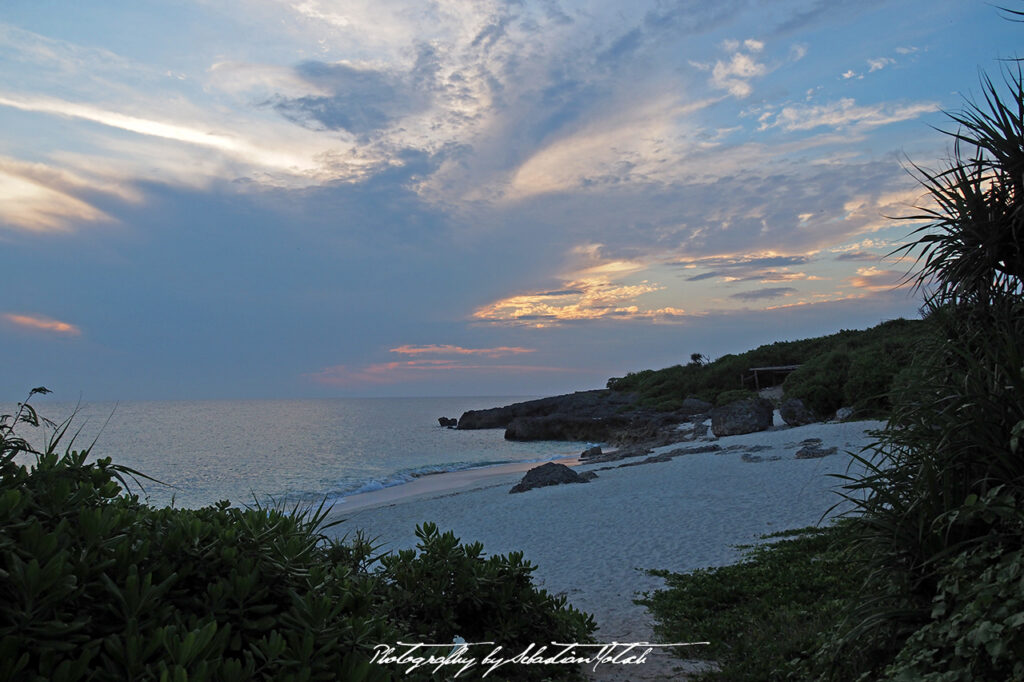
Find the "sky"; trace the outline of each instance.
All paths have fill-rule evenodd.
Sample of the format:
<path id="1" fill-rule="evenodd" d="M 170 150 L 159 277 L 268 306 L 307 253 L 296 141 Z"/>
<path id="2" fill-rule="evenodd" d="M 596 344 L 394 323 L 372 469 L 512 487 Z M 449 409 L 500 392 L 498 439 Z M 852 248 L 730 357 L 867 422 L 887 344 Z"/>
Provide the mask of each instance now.
<path id="1" fill-rule="evenodd" d="M 775 341 L 811 337 L 917 315 L 921 297 L 900 283 L 911 264 L 887 258 L 914 226 L 898 219 L 925 201 L 910 164 L 937 169 L 950 152 L 948 113 L 979 92 L 980 71 L 998 76 L 1001 59 L 1016 56 L 1022 29 L 983 0 L 661 0 L 624 2 L 551 0 L 106 0 L 101 3 L 4 0 L 0 19 L 0 400 L 15 400 L 42 384 L 65 400 L 223 399 L 355 396 L 540 395 L 603 387 L 609 377 L 686 362 L 693 352 L 715 358 Z"/>

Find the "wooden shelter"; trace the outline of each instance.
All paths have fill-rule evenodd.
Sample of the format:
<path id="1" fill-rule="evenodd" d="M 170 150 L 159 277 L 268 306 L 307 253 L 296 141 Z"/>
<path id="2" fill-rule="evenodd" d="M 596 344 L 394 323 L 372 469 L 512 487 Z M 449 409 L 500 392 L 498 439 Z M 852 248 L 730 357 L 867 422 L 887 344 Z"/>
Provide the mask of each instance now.
<path id="1" fill-rule="evenodd" d="M 761 390 L 763 380 L 765 387 L 774 386 L 780 383 L 780 377 L 783 378 L 800 367 L 800 363 L 795 365 L 788 365 L 750 368 L 747 372 L 751 373 L 741 377 L 742 383 L 745 388 L 752 379 L 754 386 L 754 390 Z"/>

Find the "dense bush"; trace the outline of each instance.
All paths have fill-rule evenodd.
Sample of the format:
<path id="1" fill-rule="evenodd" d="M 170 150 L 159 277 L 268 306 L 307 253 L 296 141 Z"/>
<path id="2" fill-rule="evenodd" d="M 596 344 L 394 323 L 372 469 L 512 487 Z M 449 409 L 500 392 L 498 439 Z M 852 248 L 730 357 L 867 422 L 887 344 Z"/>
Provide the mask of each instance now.
<path id="1" fill-rule="evenodd" d="M 917 239 L 898 251 L 918 255 L 918 269 L 913 278 L 919 287 L 933 286 L 927 299 L 929 327 L 933 330 L 912 368 L 901 372 L 892 416 L 877 442 L 861 460 L 867 475 L 848 477 L 848 494 L 858 507 L 856 550 L 868 561 L 863 600 L 833 642 L 822 648 L 818 661 L 869 652 L 873 660 L 864 670 L 865 679 L 920 680 L 1024 679 L 1024 603 L 1021 599 L 1024 530 L 1024 252 L 1024 81 L 1019 70 L 1006 78 L 1008 97 L 986 78 L 984 105 L 969 102 L 965 113 L 955 114 L 957 147 L 947 169 L 933 173 L 920 170 L 922 183 L 935 202 L 917 217 L 930 221 L 915 232 Z"/>
<path id="2" fill-rule="evenodd" d="M 480 544 L 467 545 L 429 525 L 419 529 L 420 547 L 374 562 L 373 545 L 358 535 L 348 544 L 325 537 L 325 510 L 237 509 L 225 502 L 197 510 L 149 507 L 121 490 L 126 477 L 134 473 L 105 459 L 87 463 L 88 449 L 57 454 L 57 444 L 68 428 L 64 423 L 49 446 L 38 453 L 18 434 L 17 426 L 40 424 L 33 408 L 24 404 L 20 413 L 0 419 L 0 679 L 55 680 L 384 680 L 396 677 L 396 669 L 369 663 L 375 645 L 407 641 L 443 643 L 458 635 L 469 641 L 491 640 L 516 646 L 524 642 L 588 641 L 594 621 L 532 585 L 529 574 L 535 569 L 518 555 L 484 557 Z M 571 676 L 576 672 L 563 666 L 550 671 L 522 667 L 523 675 Z M 31 468 L 15 461 L 28 453 L 36 456 Z"/>
<path id="3" fill-rule="evenodd" d="M 733 390 L 723 391 L 716 396 L 714 405 L 719 406 L 723 406 L 738 401 L 756 398 L 757 394 L 753 391 L 745 389 L 735 389 Z"/>
<path id="4" fill-rule="evenodd" d="M 770 543 L 746 548 L 744 559 L 737 564 L 693 571 L 686 574 L 651 571 L 667 580 L 665 588 L 646 595 L 639 603 L 647 606 L 656 620 L 656 633 L 666 641 L 709 641 L 707 645 L 688 647 L 678 653 L 684 657 L 713 661 L 717 667 L 700 675 L 697 679 L 760 682 L 789 679 L 800 660 L 821 643 L 829 627 L 839 619 L 857 594 L 857 584 L 849 580 L 849 556 L 843 547 L 849 540 L 849 529 L 846 523 L 824 529 L 809 528 L 766 536 Z"/>
<path id="5" fill-rule="evenodd" d="M 921 339 L 927 334 L 925 321 L 896 319 L 866 330 L 845 330 L 829 336 L 768 344 L 738 355 L 724 355 L 713 362 L 693 363 L 656 370 L 645 370 L 609 380 L 607 385 L 611 390 L 637 393 L 642 404 L 664 410 L 678 409 L 686 397 L 694 396 L 715 404 L 722 392 L 751 389 L 752 383 L 741 378 L 749 376 L 751 368 L 802 364 L 798 370 L 790 374 L 783 385 L 787 397 L 799 397 L 815 412 L 822 415 L 833 414 L 838 407 L 851 406 L 869 413 L 883 413 L 890 405 L 888 396 L 895 374 L 908 363 Z"/>

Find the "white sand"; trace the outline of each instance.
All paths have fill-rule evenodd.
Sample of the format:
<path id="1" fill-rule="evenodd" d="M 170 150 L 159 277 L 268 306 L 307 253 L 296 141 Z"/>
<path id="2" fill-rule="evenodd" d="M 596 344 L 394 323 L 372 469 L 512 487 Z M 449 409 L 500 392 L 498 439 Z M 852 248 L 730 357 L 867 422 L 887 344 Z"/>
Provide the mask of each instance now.
<path id="1" fill-rule="evenodd" d="M 384 543 L 385 550 L 415 547 L 415 525 L 430 520 L 466 541 L 481 541 L 489 555 L 521 550 L 537 567 L 534 581 L 551 592 L 566 594 L 571 604 L 596 616 L 599 641 L 655 641 L 646 609 L 632 603 L 637 593 L 660 588 L 662 580 L 646 575 L 643 569 L 666 569 L 677 572 L 730 563 L 741 557 L 734 545 L 754 543 L 763 534 L 816 524 L 839 497 L 831 490 L 840 483 L 826 474 L 846 472 L 850 459 L 846 452 L 859 452 L 871 439 L 864 431 L 881 427 L 882 422 L 850 422 L 786 428 L 716 440 L 723 447 L 760 445 L 771 447 L 754 453 L 765 461 L 742 461 L 743 449 L 681 456 L 666 462 L 599 471 L 603 467 L 641 460 L 637 458 L 601 465 L 581 465 L 577 471 L 598 470 L 598 478 L 589 483 L 547 487 L 512 495 L 507 490 L 522 477 L 522 470 L 462 472 L 433 476 L 418 490 L 402 485 L 375 499 L 357 495 L 334 508 L 346 521 L 335 528 L 339 536 L 360 529 Z M 839 453 L 819 459 L 795 460 L 800 440 L 820 437 L 823 447 L 839 446 Z M 657 449 L 656 454 L 701 443 L 682 443 Z"/>

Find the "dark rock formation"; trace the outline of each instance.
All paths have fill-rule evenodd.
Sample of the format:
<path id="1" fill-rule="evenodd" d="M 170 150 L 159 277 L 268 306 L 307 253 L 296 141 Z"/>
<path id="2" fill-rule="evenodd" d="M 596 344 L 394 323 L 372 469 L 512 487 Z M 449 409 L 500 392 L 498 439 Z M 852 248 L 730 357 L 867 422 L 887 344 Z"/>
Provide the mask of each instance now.
<path id="1" fill-rule="evenodd" d="M 579 457 L 580 459 L 584 459 L 601 456 L 602 454 L 602 448 L 599 446 L 595 446 L 589 448 L 581 453 Z"/>
<path id="2" fill-rule="evenodd" d="M 854 410 L 849 407 L 840 407 L 836 412 L 835 416 L 835 420 L 840 421 L 845 421 L 849 419 L 853 416 Z"/>
<path id="3" fill-rule="evenodd" d="M 807 444 L 796 452 L 795 459 L 804 459 L 821 458 L 829 455 L 834 454 L 838 451 L 838 447 L 822 448 L 819 439 L 813 439 L 819 441 L 814 444 Z"/>
<path id="4" fill-rule="evenodd" d="M 683 402 L 680 412 L 688 416 L 694 416 L 709 413 L 713 407 L 712 403 L 693 397 L 687 397 Z"/>
<path id="5" fill-rule="evenodd" d="M 810 409 L 806 407 L 802 400 L 795 398 L 791 398 L 784 401 L 779 408 L 781 417 L 786 424 L 792 426 L 799 426 L 804 425 L 818 421 L 816 417 Z"/>
<path id="6" fill-rule="evenodd" d="M 715 408 L 711 411 L 712 427 L 712 432 L 718 437 L 743 434 L 766 430 L 773 425 L 773 406 L 768 400 L 761 398 L 753 398 L 734 402 L 724 406 Z"/>
<path id="7" fill-rule="evenodd" d="M 687 409 L 670 412 L 652 410 L 638 406 L 634 396 L 607 390 L 596 390 L 539 399 L 491 409 L 470 411 L 463 414 L 458 423 L 458 429 L 505 428 L 505 438 L 511 440 L 574 440 L 607 442 L 620 446 L 642 443 L 654 447 L 693 439 L 692 431 L 679 430 L 677 425 L 689 419 Z M 689 411 L 704 409 L 707 404 L 692 398 L 689 403 Z"/>
<path id="8" fill-rule="evenodd" d="M 639 461 L 620 464 L 617 468 L 621 468 L 653 463 L 658 463 L 667 462 L 676 457 L 695 454 L 711 452 L 717 452 L 722 450 L 721 446 L 717 444 L 705 445 L 674 449 L 670 451 L 649 457 Z M 611 453 L 613 456 L 620 453 Z M 615 461 L 610 459 L 608 461 Z"/>
<path id="9" fill-rule="evenodd" d="M 458 423 L 458 419 L 444 417 L 440 417 L 438 420 L 440 426 L 445 427 L 457 427 Z"/>
<path id="10" fill-rule="evenodd" d="M 582 477 L 570 468 L 562 464 L 550 462 L 529 470 L 520 482 L 510 489 L 509 493 L 520 493 L 534 488 L 569 483 L 586 483 L 591 479 Z"/>
<path id="11" fill-rule="evenodd" d="M 545 416 L 529 417 L 518 417 L 512 420 L 506 428 L 504 439 L 520 441 L 547 440 L 600 441 L 608 441 L 615 431 L 629 425 L 629 418 L 622 417 L 592 418 L 559 414 Z"/>
<path id="12" fill-rule="evenodd" d="M 491 409 L 466 411 L 459 420 L 458 429 L 506 428 L 514 419 L 525 417 L 542 417 L 556 414 L 592 418 L 606 417 L 622 413 L 636 408 L 635 396 L 602 389 L 603 390 L 586 391 L 528 401 Z"/>

